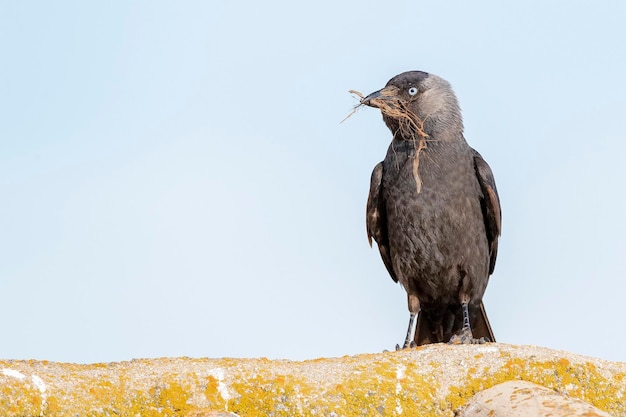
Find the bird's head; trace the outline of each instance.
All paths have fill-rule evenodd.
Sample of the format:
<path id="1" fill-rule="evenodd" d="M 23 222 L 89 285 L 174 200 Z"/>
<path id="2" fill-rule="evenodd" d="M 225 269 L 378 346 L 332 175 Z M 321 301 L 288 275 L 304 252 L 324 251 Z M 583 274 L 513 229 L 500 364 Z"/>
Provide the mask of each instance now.
<path id="1" fill-rule="evenodd" d="M 398 75 L 389 80 L 385 87 L 362 98 L 360 104 L 380 109 L 386 124 L 396 137 L 412 140 L 423 138 L 440 141 L 455 140 L 462 136 L 463 127 L 461 114 L 456 97 L 449 83 L 443 79 L 435 75 L 420 71 L 410 71 Z"/>

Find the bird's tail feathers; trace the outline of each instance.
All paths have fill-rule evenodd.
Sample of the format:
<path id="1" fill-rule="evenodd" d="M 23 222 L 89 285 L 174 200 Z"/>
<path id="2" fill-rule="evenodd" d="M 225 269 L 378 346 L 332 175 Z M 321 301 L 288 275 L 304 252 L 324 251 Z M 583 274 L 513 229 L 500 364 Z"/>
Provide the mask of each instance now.
<path id="1" fill-rule="evenodd" d="M 418 315 L 414 338 L 415 343 L 419 346 L 433 343 L 448 342 L 452 336 L 462 328 L 462 321 L 459 316 L 455 319 L 447 315 L 447 312 L 439 312 L 437 313 L 420 311 Z M 492 342 L 496 341 L 485 310 L 484 305 L 481 300 L 475 311 L 475 314 L 471 314 L 472 317 L 471 322 L 472 334 L 475 339 L 485 338 Z M 443 322 L 454 323 L 448 331 L 443 328 L 451 326 L 444 326 Z"/>

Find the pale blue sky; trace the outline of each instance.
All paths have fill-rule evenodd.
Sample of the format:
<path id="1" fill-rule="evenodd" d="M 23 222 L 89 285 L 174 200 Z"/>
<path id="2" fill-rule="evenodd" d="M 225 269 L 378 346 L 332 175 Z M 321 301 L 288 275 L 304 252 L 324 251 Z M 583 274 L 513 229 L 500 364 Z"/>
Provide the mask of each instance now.
<path id="1" fill-rule="evenodd" d="M 0 275 L 1 358 L 100 362 L 159 356 L 307 358 L 383 351 L 402 341 L 408 317 L 404 291 L 389 278 L 376 249 L 367 246 L 364 212 L 371 170 L 383 157 L 391 137 L 376 109 L 364 109 L 340 125 L 356 102 L 347 91 L 374 92 L 399 72 L 418 69 L 438 74 L 452 83 L 462 105 L 468 142 L 482 153 L 495 173 L 503 208 L 503 232 L 497 266 L 484 299 L 498 342 L 539 345 L 625 362 L 626 226 L 626 138 L 622 128 L 626 106 L 626 2 L 444 2 L 360 1 L 334 2 L 70 1 L 1 1 L 0 8 Z"/>

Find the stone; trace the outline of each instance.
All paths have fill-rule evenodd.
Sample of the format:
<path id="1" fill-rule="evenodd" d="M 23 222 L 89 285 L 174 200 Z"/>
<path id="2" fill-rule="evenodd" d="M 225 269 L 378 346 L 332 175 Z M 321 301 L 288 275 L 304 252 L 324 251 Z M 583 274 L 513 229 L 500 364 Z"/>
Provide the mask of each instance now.
<path id="1" fill-rule="evenodd" d="M 462 345 L 434 344 L 406 350 L 302 361 L 231 358 L 171 358 L 137 359 L 124 362 L 81 364 L 28 360 L 0 360 L 0 416 L 30 416 L 73 417 L 77 416 L 206 417 L 328 416 L 343 417 L 370 415 L 390 416 L 451 417 L 455 411 L 471 402 L 475 395 L 507 382 L 527 381 L 587 403 L 611 416 L 626 416 L 626 363 L 606 361 L 542 347 L 487 343 L 482 345 Z M 532 403 L 517 406 L 530 408 Z"/>
<path id="2" fill-rule="evenodd" d="M 542 386 L 525 381 L 508 381 L 478 393 L 470 401 L 466 407 L 454 414 L 458 417 L 611 417 L 609 414 L 581 400 L 573 398 Z"/>

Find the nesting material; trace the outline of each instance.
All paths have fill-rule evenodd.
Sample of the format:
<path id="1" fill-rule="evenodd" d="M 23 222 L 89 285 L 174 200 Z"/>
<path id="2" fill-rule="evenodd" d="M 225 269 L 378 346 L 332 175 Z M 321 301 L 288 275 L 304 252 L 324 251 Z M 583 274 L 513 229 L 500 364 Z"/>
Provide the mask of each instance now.
<path id="1" fill-rule="evenodd" d="M 358 111 L 359 108 L 363 105 L 362 101 L 365 97 L 363 94 L 356 90 L 349 90 L 349 94 L 350 93 L 359 97 L 360 101 L 358 105 L 354 106 L 353 110 L 339 123 L 342 123 L 349 118 Z"/>
<path id="2" fill-rule="evenodd" d="M 421 193 L 422 183 L 419 173 L 419 156 L 421 151 L 427 147 L 427 141 L 428 135 L 424 130 L 424 122 L 413 112 L 396 99 L 398 92 L 396 87 L 391 86 L 383 88 L 380 92 L 380 96 L 370 100 L 370 104 L 380 109 L 383 114 L 398 121 L 399 128 L 394 134 L 394 138 L 397 134 L 404 139 L 409 140 L 413 143 L 415 150 L 412 169 L 417 193 Z M 360 98 L 360 102 L 342 122 L 346 120 L 359 110 L 360 106 L 367 105 L 364 101 L 365 96 L 357 90 L 349 90 L 350 93 Z"/>

